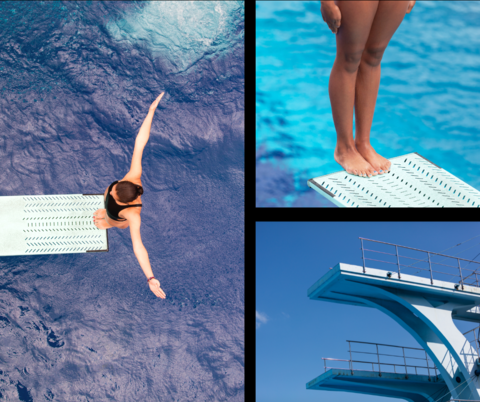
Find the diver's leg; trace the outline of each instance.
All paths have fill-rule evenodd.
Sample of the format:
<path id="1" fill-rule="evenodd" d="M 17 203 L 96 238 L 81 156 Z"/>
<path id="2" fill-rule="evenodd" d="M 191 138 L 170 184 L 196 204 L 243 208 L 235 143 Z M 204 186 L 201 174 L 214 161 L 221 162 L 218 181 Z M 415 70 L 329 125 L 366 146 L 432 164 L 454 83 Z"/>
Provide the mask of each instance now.
<path id="1" fill-rule="evenodd" d="M 329 84 L 329 92 L 334 122 L 337 134 L 337 143 L 334 155 L 335 160 L 349 173 L 364 176 L 375 175 L 373 167 L 360 155 L 355 146 L 353 135 L 353 120 L 355 93 L 355 84 L 359 65 L 378 5 L 378 0 L 373 1 L 334 1 L 342 13 L 341 24 L 336 35 L 337 49 L 336 58 L 331 72 Z"/>
<path id="2" fill-rule="evenodd" d="M 390 40 L 402 21 L 406 13 L 409 1 L 386 1 L 380 0 L 378 7 L 361 60 L 356 80 L 355 95 L 355 144 L 358 151 L 371 165 L 374 169 L 382 174 L 390 169 L 391 162 L 377 154 L 370 144 L 370 134 L 376 101 L 380 83 L 381 69 L 380 64 L 385 50 Z"/>

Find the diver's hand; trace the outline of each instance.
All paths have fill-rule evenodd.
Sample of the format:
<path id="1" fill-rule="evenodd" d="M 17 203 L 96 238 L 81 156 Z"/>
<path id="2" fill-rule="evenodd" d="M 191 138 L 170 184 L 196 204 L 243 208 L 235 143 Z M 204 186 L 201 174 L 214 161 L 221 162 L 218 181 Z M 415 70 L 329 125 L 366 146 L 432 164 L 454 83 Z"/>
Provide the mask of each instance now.
<path id="1" fill-rule="evenodd" d="M 410 1 L 408 6 L 407 11 L 406 13 L 410 13 L 414 6 L 416 2 L 417 1 Z"/>
<path id="2" fill-rule="evenodd" d="M 164 92 L 162 92 L 152 104 L 149 109 L 149 111 L 155 111 L 160 101 L 164 94 Z"/>
<path id="3" fill-rule="evenodd" d="M 166 297 L 165 293 L 164 292 L 160 287 L 160 282 L 156 279 L 151 279 L 148 284 L 149 284 L 150 290 L 158 297 L 165 299 Z"/>
<path id="4" fill-rule="evenodd" d="M 341 12 L 338 6 L 335 5 L 334 1 L 321 1 L 321 11 L 323 19 L 327 24 L 334 34 L 338 34 L 338 29 L 341 25 Z"/>

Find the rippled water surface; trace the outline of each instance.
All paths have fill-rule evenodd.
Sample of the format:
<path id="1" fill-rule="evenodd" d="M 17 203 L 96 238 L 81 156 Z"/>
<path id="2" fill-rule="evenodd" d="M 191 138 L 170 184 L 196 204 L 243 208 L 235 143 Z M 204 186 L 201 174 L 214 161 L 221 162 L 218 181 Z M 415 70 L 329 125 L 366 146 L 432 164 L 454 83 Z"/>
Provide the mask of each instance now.
<path id="1" fill-rule="evenodd" d="M 144 150 L 142 179 L 144 187 L 141 234 L 154 272 L 167 296 L 165 300 L 155 298 L 133 252 L 129 230 L 109 229 L 109 252 L 38 256 L 0 257 L 0 401 L 244 401 L 243 166 L 244 11 L 242 2 L 226 2 L 0 2 L 0 26 L 2 41 L 0 52 L 0 196 L 55 194 L 103 193 L 113 181 L 121 179 L 129 170 L 136 135 L 151 104 L 162 90 L 166 92 L 155 114 L 149 142 Z"/>
<path id="2" fill-rule="evenodd" d="M 413 152 L 417 152 L 480 191 L 480 108 L 480 2 L 456 2 L 418 1 L 411 13 L 407 15 L 392 39 L 382 61 L 382 77 L 371 134 L 372 144 L 381 155 L 390 158 Z M 333 159 L 336 137 L 328 93 L 329 76 L 336 54 L 335 36 L 323 21 L 320 11 L 320 2 L 266 2 L 257 2 L 256 47 L 256 139 L 256 205 L 261 207 L 298 206 L 335 206 L 305 185 L 308 179 L 338 171 L 342 168 Z"/>

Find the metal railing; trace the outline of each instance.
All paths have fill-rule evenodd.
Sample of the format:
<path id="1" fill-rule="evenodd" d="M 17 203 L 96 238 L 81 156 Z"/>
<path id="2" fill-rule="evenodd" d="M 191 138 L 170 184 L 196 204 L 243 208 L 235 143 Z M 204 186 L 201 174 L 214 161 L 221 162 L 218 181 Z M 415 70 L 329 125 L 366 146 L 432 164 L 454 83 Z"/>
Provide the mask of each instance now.
<path id="1" fill-rule="evenodd" d="M 381 373 L 412 374 L 409 369 L 415 369 L 415 374 L 418 374 L 418 369 L 426 370 L 430 379 L 432 375 L 430 374 L 431 369 L 435 377 L 438 377 L 437 369 L 433 362 L 429 358 L 424 349 L 374 343 L 353 341 L 347 341 L 349 345 L 349 351 L 350 359 L 346 360 L 345 359 L 323 358 L 324 364 L 325 372 L 329 369 L 341 369 L 341 367 L 333 367 L 327 366 L 327 362 L 333 361 L 348 362 L 348 369 L 353 373 L 354 370 L 361 371 L 368 371 Z M 385 347 L 402 349 L 402 354 L 380 353 L 380 349 Z M 352 343 L 355 346 L 359 344 L 372 346 L 373 352 L 364 350 L 362 351 L 352 349 Z M 369 355 L 376 361 L 368 360 L 362 360 L 356 357 L 358 354 Z M 408 356 L 408 351 L 416 350 L 417 355 L 420 350 L 422 357 L 414 356 Z M 426 363 L 423 365 L 409 364 L 411 359 L 418 360 Z M 400 358 L 403 362 L 385 361 L 385 357 L 394 358 Z M 369 365 L 373 366 L 371 371 L 363 368 L 358 368 L 358 364 Z M 405 369 L 399 371 L 396 369 L 402 367 Z M 389 369 L 385 369 L 385 367 L 394 367 Z M 357 364 L 357 368 L 353 367 Z"/>
<path id="2" fill-rule="evenodd" d="M 478 356 L 480 356 L 480 326 L 478 326 L 464 333 L 463 334 L 472 347 L 474 348 L 477 353 Z M 472 339 L 471 341 L 472 337 L 473 335 L 473 341 Z"/>
<path id="3" fill-rule="evenodd" d="M 458 282 L 463 291 L 465 285 L 480 287 L 480 262 L 441 254 L 399 245 L 358 237 L 361 241 L 361 245 L 363 265 L 363 272 L 366 273 L 365 260 L 377 261 L 383 263 L 392 264 L 397 266 L 398 273 L 398 277 L 401 278 L 402 270 L 409 268 L 417 270 L 416 274 L 421 271 L 428 272 L 432 286 L 435 272 L 437 280 L 440 275 L 450 277 L 459 278 L 459 280 L 448 278 L 445 280 L 452 282 Z M 379 243 L 395 247 L 395 254 L 380 251 L 372 250 L 364 248 L 364 241 Z M 365 257 L 365 251 L 369 251 L 381 254 L 384 254 L 396 257 L 396 262 L 389 262 Z M 420 259 L 414 258 L 404 255 L 399 255 L 398 248 L 413 250 L 416 252 L 426 253 L 426 258 Z M 448 258 L 453 259 L 457 261 L 457 266 L 442 264 L 432 261 L 433 256 L 438 256 L 445 257 L 442 261 Z M 440 265 L 451 268 L 448 272 L 434 270 L 431 265 Z M 468 269 L 461 266 L 461 261 L 464 262 L 477 264 L 476 269 Z M 404 258 L 414 260 L 418 261 L 409 265 L 401 264 L 400 258 Z M 416 264 L 428 261 L 428 268 L 412 267 Z"/>

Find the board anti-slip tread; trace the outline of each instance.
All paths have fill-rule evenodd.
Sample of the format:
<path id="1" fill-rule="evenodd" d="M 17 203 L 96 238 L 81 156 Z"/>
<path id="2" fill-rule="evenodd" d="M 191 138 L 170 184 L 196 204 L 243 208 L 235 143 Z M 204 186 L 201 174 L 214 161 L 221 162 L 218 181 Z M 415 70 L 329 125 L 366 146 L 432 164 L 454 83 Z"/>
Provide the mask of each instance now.
<path id="1" fill-rule="evenodd" d="M 0 197 L 0 256 L 51 254 L 80 253 L 99 251 L 108 251 L 108 237 L 107 230 L 100 230 L 94 225 L 93 214 L 96 210 L 105 208 L 103 194 L 71 195 L 8 196 Z"/>
<path id="2" fill-rule="evenodd" d="M 417 153 L 413 153 L 390 159 L 392 165 L 389 173 L 368 178 L 351 175 L 343 171 L 315 178 L 308 181 L 308 186 L 312 188 L 340 207 L 472 207 L 476 208 L 480 207 L 480 192 L 426 159 Z"/>

